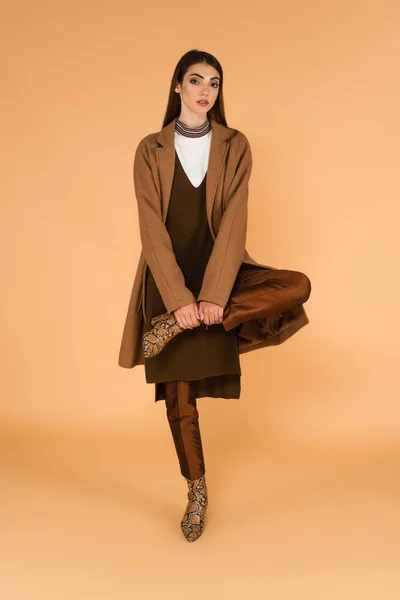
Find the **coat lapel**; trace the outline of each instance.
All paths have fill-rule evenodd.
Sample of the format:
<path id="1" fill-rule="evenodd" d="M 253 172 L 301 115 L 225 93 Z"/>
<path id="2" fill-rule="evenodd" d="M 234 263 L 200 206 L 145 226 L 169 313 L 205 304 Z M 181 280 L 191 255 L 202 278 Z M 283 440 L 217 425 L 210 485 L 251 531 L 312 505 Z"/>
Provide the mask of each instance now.
<path id="1" fill-rule="evenodd" d="M 212 211 L 216 193 L 217 185 L 229 146 L 229 140 L 230 134 L 229 129 L 211 117 L 210 120 L 212 131 L 208 167 L 206 177 L 206 206 L 208 223 L 213 237 L 215 238 L 212 226 Z M 158 143 L 162 145 L 156 148 L 156 159 L 159 172 L 161 189 L 162 215 L 163 220 L 165 223 L 172 187 L 175 164 L 175 129 L 176 117 L 166 126 L 162 128 L 157 138 Z"/>

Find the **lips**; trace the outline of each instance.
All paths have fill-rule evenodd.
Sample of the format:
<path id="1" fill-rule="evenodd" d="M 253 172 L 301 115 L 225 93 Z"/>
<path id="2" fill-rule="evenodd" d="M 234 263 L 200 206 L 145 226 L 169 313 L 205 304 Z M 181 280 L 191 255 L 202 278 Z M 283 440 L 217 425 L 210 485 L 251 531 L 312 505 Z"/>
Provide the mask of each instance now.
<path id="1" fill-rule="evenodd" d="M 203 105 L 207 105 L 210 103 L 207 101 L 197 101 L 198 104 Z"/>

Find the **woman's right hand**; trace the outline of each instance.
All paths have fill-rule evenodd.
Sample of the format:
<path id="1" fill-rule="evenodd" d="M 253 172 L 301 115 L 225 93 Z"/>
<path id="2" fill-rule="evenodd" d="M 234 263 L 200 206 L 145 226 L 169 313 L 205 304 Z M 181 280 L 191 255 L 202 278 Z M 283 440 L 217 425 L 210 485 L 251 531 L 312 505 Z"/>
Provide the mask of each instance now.
<path id="1" fill-rule="evenodd" d="M 199 310 L 196 302 L 184 306 L 174 311 L 173 311 L 175 315 L 178 325 L 184 329 L 190 328 L 191 329 L 201 325 Z"/>

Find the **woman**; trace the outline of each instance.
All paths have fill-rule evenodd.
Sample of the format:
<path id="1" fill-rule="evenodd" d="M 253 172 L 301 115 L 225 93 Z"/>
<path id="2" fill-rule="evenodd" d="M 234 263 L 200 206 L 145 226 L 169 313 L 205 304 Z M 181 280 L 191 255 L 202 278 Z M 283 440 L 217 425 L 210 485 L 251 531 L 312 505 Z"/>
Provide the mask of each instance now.
<path id="1" fill-rule="evenodd" d="M 208 501 L 204 459 L 196 401 L 198 397 L 240 398 L 240 371 L 239 354 L 266 345 L 280 343 L 309 322 L 301 303 L 307 299 L 310 291 L 308 278 L 300 273 L 286 271 L 292 279 L 281 288 L 296 290 L 296 302 L 292 293 L 290 306 L 295 308 L 274 316 L 273 321 L 252 321 L 239 339 L 238 328 L 222 326 L 224 310 L 238 274 L 243 277 L 257 265 L 269 270 L 274 268 L 253 261 L 245 249 L 248 187 L 252 164 L 250 146 L 244 134 L 227 126 L 222 95 L 223 75 L 221 66 L 215 57 L 205 52 L 193 50 L 185 54 L 177 64 L 172 78 L 168 105 L 162 130 L 141 140 L 135 153 L 134 174 L 142 249 L 127 316 L 119 360 L 119 365 L 130 368 L 144 363 L 147 383 L 155 383 L 155 401 L 165 399 L 166 412 L 181 470 L 188 484 L 188 501 L 180 528 L 188 541 L 194 541 L 202 534 Z M 157 356 L 144 359 L 137 342 L 152 326 L 151 319 L 168 311 L 174 314 L 183 331 L 171 340 Z"/>

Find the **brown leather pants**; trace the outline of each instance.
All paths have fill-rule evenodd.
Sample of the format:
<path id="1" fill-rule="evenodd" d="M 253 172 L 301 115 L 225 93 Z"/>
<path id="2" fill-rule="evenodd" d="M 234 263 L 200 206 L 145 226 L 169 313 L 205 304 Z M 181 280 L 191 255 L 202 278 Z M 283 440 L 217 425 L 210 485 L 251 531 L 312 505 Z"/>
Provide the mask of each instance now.
<path id="1" fill-rule="evenodd" d="M 167 416 L 180 465 L 180 469 L 183 476 L 191 480 L 196 479 L 205 474 L 205 466 L 199 424 L 199 417 L 196 400 L 194 384 L 189 381 L 165 381 L 166 408 Z"/>
<path id="2" fill-rule="evenodd" d="M 272 269 L 268 270 L 243 263 L 239 270 L 227 304 L 224 310 L 222 324 L 227 331 L 236 327 L 240 324 L 253 319 L 258 319 L 276 315 L 299 306 L 307 301 L 311 292 L 311 282 L 305 274 L 299 271 L 280 269 Z"/>

